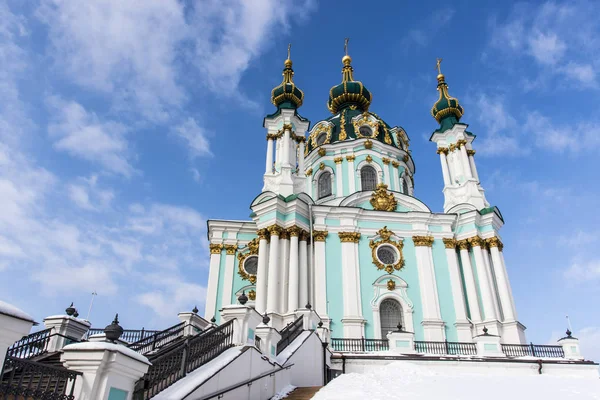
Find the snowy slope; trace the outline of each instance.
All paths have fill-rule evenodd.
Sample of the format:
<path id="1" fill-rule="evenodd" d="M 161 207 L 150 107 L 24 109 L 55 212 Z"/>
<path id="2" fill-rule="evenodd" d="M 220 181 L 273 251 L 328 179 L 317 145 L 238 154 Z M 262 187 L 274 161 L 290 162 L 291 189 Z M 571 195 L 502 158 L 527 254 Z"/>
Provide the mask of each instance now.
<path id="1" fill-rule="evenodd" d="M 583 378 L 563 376 L 503 374 L 495 370 L 493 374 L 485 374 L 486 370 L 479 373 L 467 373 L 458 369 L 440 371 L 406 361 L 398 361 L 363 374 L 350 373 L 336 378 L 317 393 L 313 400 L 350 400 L 359 399 L 380 400 L 399 399 L 422 400 L 438 399 L 451 400 L 515 400 L 524 399 L 567 400 L 571 399 L 586 400 L 600 400 L 600 378 Z"/>

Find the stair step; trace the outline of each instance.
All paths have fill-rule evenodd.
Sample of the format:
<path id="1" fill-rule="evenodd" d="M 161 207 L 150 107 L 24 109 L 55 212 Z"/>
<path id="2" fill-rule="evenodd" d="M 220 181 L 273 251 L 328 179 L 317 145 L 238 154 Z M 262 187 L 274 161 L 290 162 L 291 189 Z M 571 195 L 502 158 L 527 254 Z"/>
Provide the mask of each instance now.
<path id="1" fill-rule="evenodd" d="M 301 387 L 297 388 L 285 397 L 286 400 L 308 400 L 312 398 L 323 386 L 316 386 L 314 387 Z"/>

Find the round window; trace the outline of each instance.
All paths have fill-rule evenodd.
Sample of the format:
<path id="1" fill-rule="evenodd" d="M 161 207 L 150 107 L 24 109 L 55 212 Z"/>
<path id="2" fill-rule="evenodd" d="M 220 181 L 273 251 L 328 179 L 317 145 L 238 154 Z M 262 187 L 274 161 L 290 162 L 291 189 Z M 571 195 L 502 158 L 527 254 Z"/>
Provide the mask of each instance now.
<path id="1" fill-rule="evenodd" d="M 362 126 L 359 128 L 359 132 L 361 136 L 366 137 L 371 137 L 372 135 L 372 131 L 370 127 L 366 126 Z"/>
<path id="2" fill-rule="evenodd" d="M 258 256 L 253 256 L 247 258 L 244 263 L 244 268 L 247 273 L 252 275 L 256 275 L 257 273 Z"/>
<path id="3" fill-rule="evenodd" d="M 391 246 L 385 245 L 381 245 L 377 250 L 377 257 L 381 263 L 387 265 L 391 265 L 395 264 L 398 260 L 397 252 Z"/>
<path id="4" fill-rule="evenodd" d="M 317 138 L 316 142 L 318 146 L 322 145 L 326 140 L 327 136 L 327 133 L 323 132 L 317 136 Z"/>

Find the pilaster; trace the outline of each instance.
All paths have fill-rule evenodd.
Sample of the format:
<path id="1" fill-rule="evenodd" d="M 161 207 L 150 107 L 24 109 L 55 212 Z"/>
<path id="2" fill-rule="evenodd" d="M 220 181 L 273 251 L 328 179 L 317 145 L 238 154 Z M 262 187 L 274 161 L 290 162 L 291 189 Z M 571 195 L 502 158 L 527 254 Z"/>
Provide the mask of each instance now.
<path id="1" fill-rule="evenodd" d="M 465 299 L 461 282 L 460 269 L 458 264 L 456 248 L 457 244 L 457 240 L 450 238 L 444 238 L 443 240 L 446 249 L 445 251 L 449 270 L 450 282 L 453 297 L 456 320 L 455 325 L 459 342 L 471 342 L 472 340 L 471 324 L 467 319 Z"/>
<path id="2" fill-rule="evenodd" d="M 234 273 L 235 255 L 238 247 L 234 244 L 224 244 L 224 250 L 226 251 L 225 260 L 225 267 L 223 285 L 222 294 L 221 305 L 228 305 L 232 303 L 232 299 L 233 281 Z"/>
<path id="3" fill-rule="evenodd" d="M 279 313 L 279 291 L 279 280 L 280 270 L 279 259 L 280 251 L 279 236 L 281 232 L 281 228 L 277 225 L 273 225 L 268 228 L 270 236 L 269 264 L 268 269 L 268 286 L 267 309 L 267 313 Z"/>
<path id="4" fill-rule="evenodd" d="M 256 301 L 255 306 L 257 311 L 260 313 L 266 312 L 267 304 L 267 300 L 268 292 L 267 294 L 268 282 L 268 264 L 270 248 L 269 247 L 269 235 L 267 229 L 261 229 L 256 232 L 259 238 L 259 245 L 258 260 L 256 282 Z"/>
<path id="5" fill-rule="evenodd" d="M 358 266 L 358 244 L 361 234 L 357 232 L 338 232 L 341 243 L 341 262 L 343 266 L 342 271 L 343 305 L 344 312 L 343 321 L 344 338 L 359 338 L 364 337 L 364 325 L 365 321 L 362 315 L 360 281 L 360 272 Z"/>
<path id="6" fill-rule="evenodd" d="M 314 265 L 314 294 L 315 302 L 314 306 L 317 313 L 323 318 L 327 315 L 327 293 L 326 284 L 327 280 L 326 271 L 326 261 L 325 242 L 328 232 L 326 231 L 313 231 L 313 238 L 314 254 L 312 258 Z"/>
<path id="7" fill-rule="evenodd" d="M 350 155 L 346 156 L 347 163 L 347 167 L 349 183 L 349 193 L 354 193 L 356 192 L 355 171 L 355 155 L 351 154 L 353 155 Z"/>
<path id="8" fill-rule="evenodd" d="M 219 269 L 221 253 L 223 248 L 223 244 L 216 244 L 212 243 L 209 245 L 210 249 L 210 258 L 208 282 L 204 315 L 210 318 L 216 315 L 216 309 L 217 293 L 219 277 Z"/>

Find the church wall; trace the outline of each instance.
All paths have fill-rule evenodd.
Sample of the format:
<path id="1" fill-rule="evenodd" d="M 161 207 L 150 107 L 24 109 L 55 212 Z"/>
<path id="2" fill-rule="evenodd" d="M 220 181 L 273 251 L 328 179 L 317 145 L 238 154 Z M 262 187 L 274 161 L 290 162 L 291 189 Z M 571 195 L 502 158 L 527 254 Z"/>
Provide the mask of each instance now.
<path id="1" fill-rule="evenodd" d="M 442 320 L 445 322 L 445 332 L 446 340 L 455 342 L 459 341 L 456 328 L 454 324 L 456 320 L 455 306 L 450 281 L 450 277 L 448 264 L 446 256 L 445 246 L 442 240 L 435 240 L 432 247 L 432 252 L 434 263 L 434 270 L 437 286 L 438 295 Z"/>
<path id="2" fill-rule="evenodd" d="M 239 233 L 238 232 L 237 237 L 238 241 L 248 242 L 252 240 L 257 237 L 255 234 Z"/>
<path id="3" fill-rule="evenodd" d="M 344 158 L 342 162 L 342 168 L 343 190 L 343 195 L 346 196 L 350 195 L 350 179 L 355 179 L 354 176 L 349 176 L 348 167 L 348 161 Z M 355 176 L 355 173 L 351 174 Z"/>
<path id="4" fill-rule="evenodd" d="M 413 317 L 414 321 L 414 326 L 415 340 L 425 340 L 424 335 L 424 330 L 421 322 L 423 319 L 419 278 L 417 267 L 416 254 L 415 246 L 410 238 L 406 238 L 403 242 L 403 253 L 405 260 L 405 267 L 396 274 L 408 283 L 407 294 L 413 303 L 414 307 Z"/>
<path id="5" fill-rule="evenodd" d="M 326 274 L 327 306 L 327 313 L 331 321 L 330 326 L 332 337 L 344 337 L 343 328 L 341 321 L 343 317 L 343 299 L 342 276 L 341 249 L 341 243 L 338 234 L 329 234 L 326 239 L 325 245 L 326 257 Z"/>
<path id="6" fill-rule="evenodd" d="M 470 307 L 470 303 L 471 299 L 469 299 L 468 295 L 465 289 L 466 285 L 464 276 L 462 260 L 459 254 L 457 254 L 457 261 L 459 266 L 460 276 L 462 287 L 462 291 L 465 301 L 466 309 L 466 313 L 468 318 L 471 319 Z"/>
<path id="7" fill-rule="evenodd" d="M 219 314 L 218 310 L 222 309 L 223 303 L 223 298 L 222 300 L 224 284 L 225 266 L 225 261 L 226 257 L 224 251 L 222 251 L 220 256 L 219 267 L 219 276 L 217 290 L 217 294 L 216 307 L 214 313 L 214 315 L 217 321 L 217 324 L 220 324 L 221 320 L 220 312 Z M 212 316 L 206 316 L 210 318 Z"/>
<path id="8" fill-rule="evenodd" d="M 473 271 L 474 276 L 477 295 L 477 299 L 482 319 L 482 321 L 486 319 L 485 315 L 485 311 L 481 300 L 482 299 L 480 286 L 477 268 L 476 265 L 474 255 L 472 251 L 473 250 L 469 250 L 469 256 Z"/>

